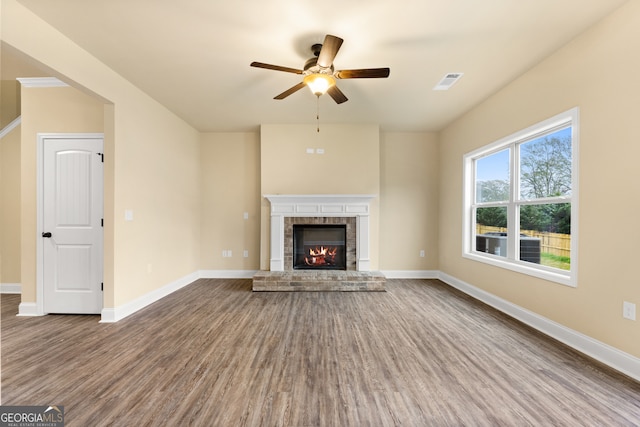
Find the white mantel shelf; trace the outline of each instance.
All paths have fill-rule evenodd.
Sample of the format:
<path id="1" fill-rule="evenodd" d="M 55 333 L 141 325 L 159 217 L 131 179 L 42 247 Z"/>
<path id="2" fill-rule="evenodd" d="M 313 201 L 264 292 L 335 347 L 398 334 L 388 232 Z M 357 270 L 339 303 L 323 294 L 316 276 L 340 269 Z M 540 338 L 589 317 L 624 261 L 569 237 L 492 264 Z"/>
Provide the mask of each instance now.
<path id="1" fill-rule="evenodd" d="M 356 267 L 358 271 L 370 271 L 370 246 L 369 225 L 370 203 L 377 195 L 360 195 L 324 194 L 302 195 L 280 194 L 282 195 L 263 195 L 271 204 L 270 271 L 284 271 L 284 217 L 356 217 Z"/>
<path id="2" fill-rule="evenodd" d="M 264 197 L 270 201 L 271 205 L 271 214 L 281 214 L 285 216 L 349 216 L 368 215 L 370 202 L 376 195 L 343 195 L 329 194 L 325 195 L 317 194 L 315 195 L 265 195 Z"/>

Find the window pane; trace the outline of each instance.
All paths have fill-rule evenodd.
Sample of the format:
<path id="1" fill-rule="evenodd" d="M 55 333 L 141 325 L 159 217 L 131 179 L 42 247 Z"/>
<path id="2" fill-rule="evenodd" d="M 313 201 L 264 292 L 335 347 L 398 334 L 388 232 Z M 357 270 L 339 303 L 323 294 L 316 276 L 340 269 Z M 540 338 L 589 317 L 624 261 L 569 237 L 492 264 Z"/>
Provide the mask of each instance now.
<path id="1" fill-rule="evenodd" d="M 488 207 L 486 208 L 478 208 L 476 211 L 476 251 L 488 253 L 505 257 L 507 256 L 507 207 Z"/>
<path id="2" fill-rule="evenodd" d="M 520 145 L 520 189 L 519 193 L 521 199 L 535 199 L 548 197 L 571 196 L 572 144 L 571 128 L 569 127 L 527 142 Z"/>
<path id="3" fill-rule="evenodd" d="M 521 230 L 520 245 L 520 259 L 526 261 L 564 270 L 570 270 L 571 242 L 571 203 L 559 203 L 557 204 L 525 205 L 520 207 L 520 226 Z"/>
<path id="4" fill-rule="evenodd" d="M 509 201 L 509 148 L 488 156 L 480 158 L 475 161 L 476 177 L 476 203 L 488 202 Z"/>

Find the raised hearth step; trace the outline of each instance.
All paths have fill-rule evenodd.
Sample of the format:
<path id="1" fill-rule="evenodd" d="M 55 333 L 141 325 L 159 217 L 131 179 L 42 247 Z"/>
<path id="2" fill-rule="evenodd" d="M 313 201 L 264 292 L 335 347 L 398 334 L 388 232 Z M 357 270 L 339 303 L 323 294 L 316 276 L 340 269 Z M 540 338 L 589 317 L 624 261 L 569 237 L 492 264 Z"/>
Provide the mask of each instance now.
<path id="1" fill-rule="evenodd" d="M 312 271 L 304 270 L 282 271 L 263 271 L 256 272 L 253 278 L 253 291 L 385 291 L 386 278 L 381 272 L 341 271 L 334 270 Z"/>

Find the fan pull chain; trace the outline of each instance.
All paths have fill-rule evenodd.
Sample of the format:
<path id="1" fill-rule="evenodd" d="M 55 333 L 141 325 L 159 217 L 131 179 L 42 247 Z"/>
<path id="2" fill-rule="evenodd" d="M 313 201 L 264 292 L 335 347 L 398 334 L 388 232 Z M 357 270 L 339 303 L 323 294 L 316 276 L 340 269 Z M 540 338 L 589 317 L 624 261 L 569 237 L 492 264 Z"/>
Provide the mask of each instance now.
<path id="1" fill-rule="evenodd" d="M 318 134 L 320 130 L 319 125 L 319 102 L 320 96 L 317 96 L 317 129 Z"/>

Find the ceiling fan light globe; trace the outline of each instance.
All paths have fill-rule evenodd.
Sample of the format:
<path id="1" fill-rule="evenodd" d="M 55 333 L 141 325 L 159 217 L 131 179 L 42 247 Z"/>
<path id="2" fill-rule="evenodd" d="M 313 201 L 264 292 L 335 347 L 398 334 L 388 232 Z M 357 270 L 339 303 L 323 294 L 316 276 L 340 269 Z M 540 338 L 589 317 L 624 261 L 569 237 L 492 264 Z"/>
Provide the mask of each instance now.
<path id="1" fill-rule="evenodd" d="M 335 84 L 335 78 L 328 74 L 314 73 L 316 74 L 311 74 L 304 77 L 303 81 L 309 88 L 314 95 L 319 96 L 325 94 L 329 88 Z"/>

